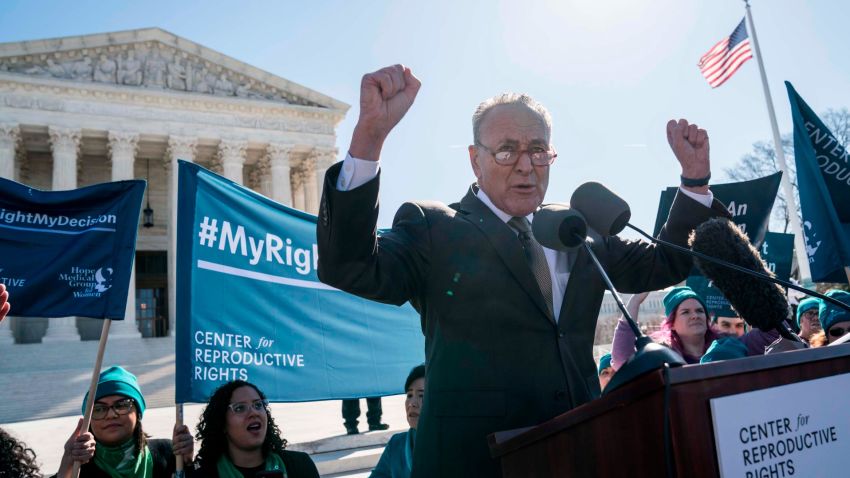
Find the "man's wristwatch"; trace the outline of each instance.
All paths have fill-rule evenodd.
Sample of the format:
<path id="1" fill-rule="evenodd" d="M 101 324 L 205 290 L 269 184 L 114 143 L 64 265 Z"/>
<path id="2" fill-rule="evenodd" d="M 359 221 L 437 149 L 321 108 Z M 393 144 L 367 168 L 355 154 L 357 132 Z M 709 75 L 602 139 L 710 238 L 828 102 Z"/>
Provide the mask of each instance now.
<path id="1" fill-rule="evenodd" d="M 709 174 L 702 178 L 688 178 L 684 176 L 680 176 L 681 182 L 682 185 L 688 187 L 699 187 L 703 186 L 708 185 L 711 176 L 710 171 Z"/>

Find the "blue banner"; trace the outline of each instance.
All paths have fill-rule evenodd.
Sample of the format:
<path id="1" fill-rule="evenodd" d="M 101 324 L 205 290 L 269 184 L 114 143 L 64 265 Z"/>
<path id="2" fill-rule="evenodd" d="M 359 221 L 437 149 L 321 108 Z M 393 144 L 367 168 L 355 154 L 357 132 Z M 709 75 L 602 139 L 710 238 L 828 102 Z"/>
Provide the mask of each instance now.
<path id="1" fill-rule="evenodd" d="M 732 183 L 714 184 L 710 186 L 713 195 L 726 206 L 734 221 L 749 238 L 755 247 L 760 247 L 767 232 L 771 212 L 777 194 L 781 179 L 781 171 L 773 174 L 751 180 Z M 654 231 L 654 235 L 657 236 L 667 217 L 679 187 L 667 187 L 661 194 Z"/>
<path id="2" fill-rule="evenodd" d="M 424 361 L 424 341 L 417 312 L 408 304 L 400 308 L 368 301 L 332 288 L 317 279 L 316 217 L 280 204 L 194 164 L 179 161 L 179 192 L 177 273 L 176 402 L 205 402 L 214 389 L 233 378 L 255 383 L 272 401 L 289 402 L 380 396 L 402 393 L 404 381 L 411 368 Z"/>
<path id="3" fill-rule="evenodd" d="M 0 280 L 9 289 L 14 315 L 28 317 L 51 317 L 80 316 L 96 318 L 124 319 L 145 180 L 136 180 L 105 183 L 67 191 L 41 191 L 7 179 L 0 178 Z"/>
<path id="4" fill-rule="evenodd" d="M 767 232 L 763 242 L 759 249 L 761 258 L 765 261 L 767 268 L 777 279 L 789 280 L 792 266 L 794 239 L 793 234 Z M 718 288 L 714 286 L 713 282 L 705 276 L 695 274 L 688 277 L 687 285 L 697 292 L 704 299 L 711 314 L 726 317 L 733 317 L 739 315 L 732 309 L 731 305 Z"/>
<path id="5" fill-rule="evenodd" d="M 799 95 L 789 82 L 785 82 L 789 97 L 794 125 L 794 143 L 798 185 L 806 246 L 813 282 L 847 282 L 844 266 L 850 266 L 850 156 L 846 150 Z"/>

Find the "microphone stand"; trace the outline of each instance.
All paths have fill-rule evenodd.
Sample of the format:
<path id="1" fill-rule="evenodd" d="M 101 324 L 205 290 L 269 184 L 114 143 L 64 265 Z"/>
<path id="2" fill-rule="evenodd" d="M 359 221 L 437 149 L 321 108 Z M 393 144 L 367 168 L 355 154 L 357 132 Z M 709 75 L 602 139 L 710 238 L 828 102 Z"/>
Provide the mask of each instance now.
<path id="1" fill-rule="evenodd" d="M 712 257 L 704 254 L 651 236 L 639 228 L 629 223 L 625 224 L 630 228 L 654 243 L 658 243 L 709 262 L 711 262 L 757 278 L 766 280 L 775 284 L 799 291 L 807 295 L 816 297 L 822 300 L 830 303 L 850 312 L 850 305 L 844 304 L 838 300 L 794 284 L 771 276 L 760 272 L 751 270 L 728 262 L 721 259 Z M 802 343 L 808 347 L 808 343 L 799 337 L 784 320 L 779 324 L 774 324 L 775 329 L 786 339 Z"/>
<path id="2" fill-rule="evenodd" d="M 575 233 L 592 259 L 607 287 L 611 292 L 620 310 L 636 337 L 635 341 L 636 353 L 619 368 L 603 391 L 603 396 L 642 375 L 661 368 L 666 364 L 672 367 L 687 364 L 677 352 L 670 348 L 656 343 L 649 337 L 642 333 L 638 325 L 628 312 L 617 291 L 589 244 L 579 235 Z"/>

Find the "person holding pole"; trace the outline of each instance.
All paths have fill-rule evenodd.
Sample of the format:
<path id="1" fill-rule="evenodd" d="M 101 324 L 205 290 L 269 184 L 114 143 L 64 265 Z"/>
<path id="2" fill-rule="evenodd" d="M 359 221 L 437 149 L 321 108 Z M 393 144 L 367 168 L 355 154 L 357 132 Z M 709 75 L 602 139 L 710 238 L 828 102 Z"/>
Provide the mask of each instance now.
<path id="1" fill-rule="evenodd" d="M 146 406 L 145 400 L 135 376 L 120 366 L 112 366 L 100 374 L 95 395 L 90 429 L 85 432 L 81 430 L 83 419 L 79 421 L 76 429 L 66 443 L 57 478 L 71 478 L 74 462 L 81 462 L 80 478 L 170 478 L 175 470 L 175 455 L 180 455 L 187 464 L 193 460 L 194 442 L 188 426 L 175 424 L 172 439 L 149 439 L 142 429 L 142 420 Z M 83 401 L 83 411 L 88 397 L 88 392 Z"/>

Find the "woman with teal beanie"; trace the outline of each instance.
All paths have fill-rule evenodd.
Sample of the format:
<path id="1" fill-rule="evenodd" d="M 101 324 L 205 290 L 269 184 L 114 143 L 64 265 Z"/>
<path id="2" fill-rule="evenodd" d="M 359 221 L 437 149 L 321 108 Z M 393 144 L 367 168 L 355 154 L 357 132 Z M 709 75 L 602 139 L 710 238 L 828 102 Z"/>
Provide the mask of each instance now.
<path id="1" fill-rule="evenodd" d="M 83 420 L 79 420 L 77 427 L 66 443 L 57 478 L 71 477 L 75 460 L 81 463 L 80 478 L 170 478 L 175 470 L 175 455 L 182 455 L 185 463 L 192 462 L 194 442 L 187 426 L 175 426 L 172 439 L 148 439 L 142 428 L 142 418 L 147 407 L 135 376 L 122 367 L 114 366 L 101 372 L 95 394 L 91 423 L 89 431 L 80 431 Z M 84 413 L 88 396 L 87 392 L 81 407 Z"/>
<path id="2" fill-rule="evenodd" d="M 810 345 L 815 347 L 827 345 L 843 337 L 845 334 L 850 333 L 850 312 L 826 301 L 820 301 L 819 308 L 819 320 L 822 326 L 822 331 L 813 335 L 810 340 Z M 850 292 L 835 289 L 828 292 L 824 295 L 837 300 L 845 304 L 850 305 Z"/>
<path id="3" fill-rule="evenodd" d="M 411 370 L 405 382 L 405 390 L 406 394 L 405 407 L 407 419 L 410 429 L 404 432 L 393 435 L 387 444 L 376 466 L 370 475 L 370 478 L 409 478 L 411 474 L 415 435 L 425 390 L 425 365 L 418 365 Z"/>
<path id="4" fill-rule="evenodd" d="M 799 336 L 804 340 L 808 341 L 816 334 L 822 330 L 819 318 L 819 310 L 821 303 L 820 299 L 813 297 L 803 299 L 799 302 L 796 313 L 796 322 L 800 332 Z"/>
<path id="5" fill-rule="evenodd" d="M 672 288 L 663 299 L 666 317 L 661 326 L 661 330 L 649 335 L 656 342 L 668 346 L 680 354 L 688 364 L 700 363 L 702 358 L 716 340 L 725 336 L 712 329 L 708 315 L 708 308 L 702 298 L 688 286 Z M 736 354 L 741 350 L 745 350 L 747 356 L 764 354 L 765 348 L 779 337 L 776 331 L 765 332 L 753 327 L 751 331 L 740 337 L 729 337 L 735 341 L 720 341 L 721 350 L 733 350 Z M 612 365 L 617 371 L 635 352 L 635 335 L 622 317 L 616 327 L 612 347 Z M 646 297 L 647 293 L 637 294 L 630 299 L 627 308 L 636 321 L 640 305 Z M 719 351 L 713 352 L 714 360 L 719 360 L 723 353 Z"/>

